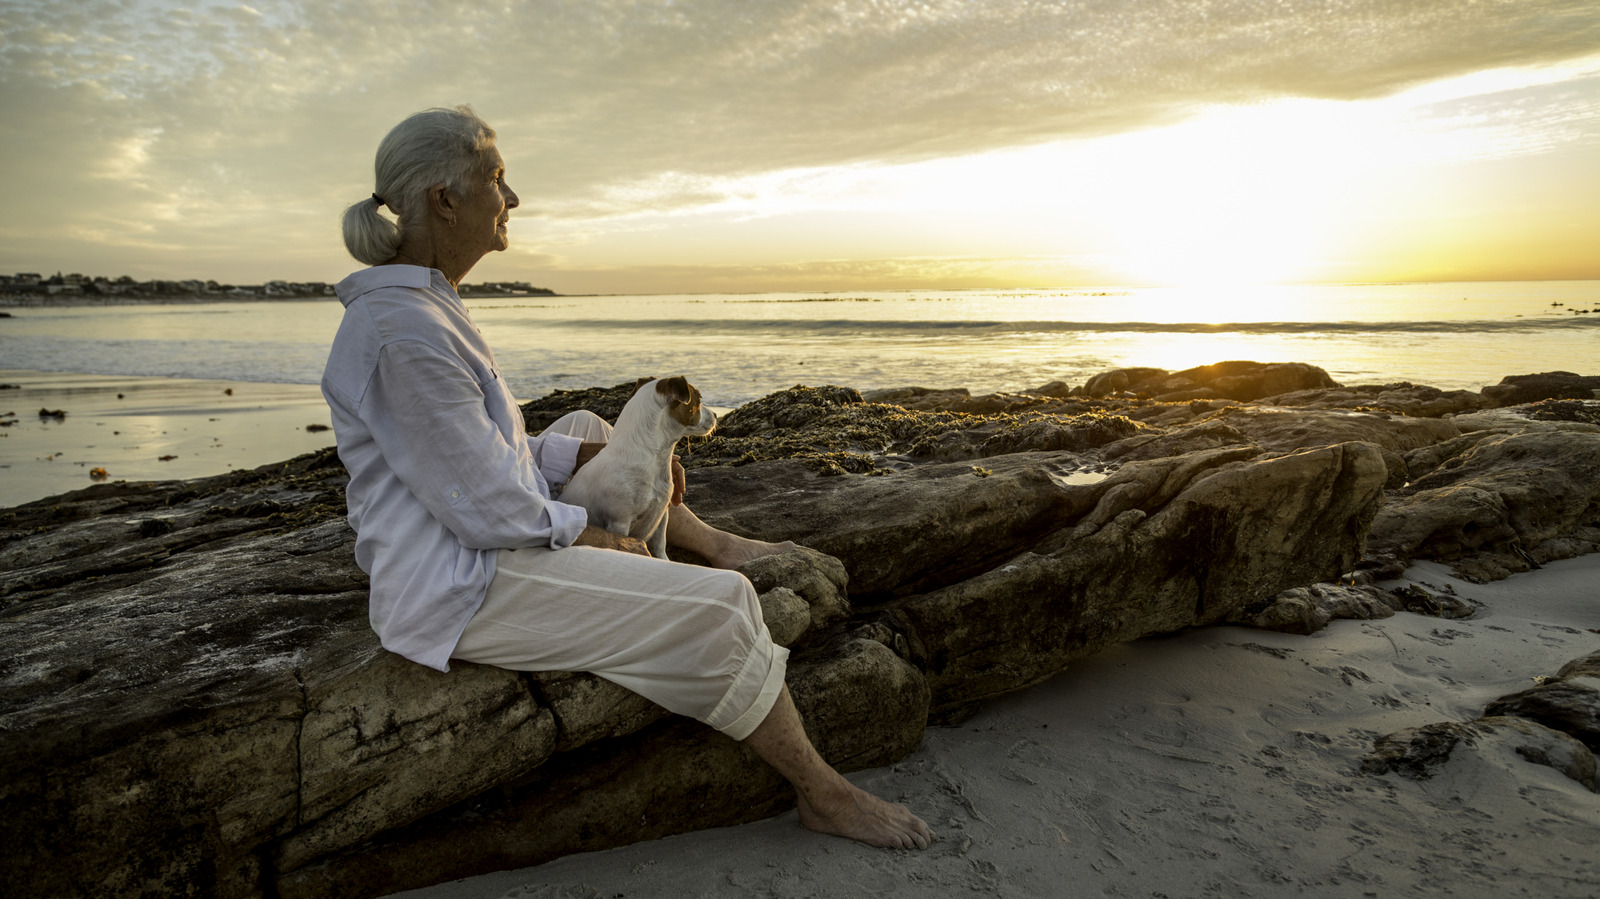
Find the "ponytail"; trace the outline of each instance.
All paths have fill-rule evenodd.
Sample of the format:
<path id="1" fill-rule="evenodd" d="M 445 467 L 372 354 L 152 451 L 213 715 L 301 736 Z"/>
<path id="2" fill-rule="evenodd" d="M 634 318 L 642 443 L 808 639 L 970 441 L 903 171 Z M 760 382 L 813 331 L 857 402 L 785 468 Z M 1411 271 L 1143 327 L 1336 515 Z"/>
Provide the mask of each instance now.
<path id="1" fill-rule="evenodd" d="M 401 232 L 397 225 L 379 213 L 379 199 L 375 193 L 373 197 L 356 202 L 346 209 L 343 216 L 343 237 L 347 249 L 354 258 L 366 265 L 379 265 L 394 257 L 401 243 Z"/>

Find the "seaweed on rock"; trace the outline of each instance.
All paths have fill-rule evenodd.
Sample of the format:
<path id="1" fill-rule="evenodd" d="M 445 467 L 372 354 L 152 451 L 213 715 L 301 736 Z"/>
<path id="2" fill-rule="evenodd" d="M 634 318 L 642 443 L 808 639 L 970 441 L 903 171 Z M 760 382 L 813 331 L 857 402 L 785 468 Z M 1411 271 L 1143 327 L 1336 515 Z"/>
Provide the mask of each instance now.
<path id="1" fill-rule="evenodd" d="M 891 470 L 890 457 L 919 461 L 960 461 L 1028 451 L 1064 450 L 1081 453 L 1139 433 L 1147 427 L 1125 416 L 1100 409 L 1060 413 L 1030 409 L 1020 412 L 915 411 L 895 404 L 866 402 L 855 389 L 833 386 L 811 387 L 799 385 L 745 404 L 724 417 L 710 437 L 686 441 L 682 458 L 686 469 L 789 459 L 799 461 L 812 471 L 823 475 L 881 473 Z M 590 409 L 604 416 L 621 387 L 608 390 L 564 391 L 523 407 L 531 427 L 591 402 Z"/>

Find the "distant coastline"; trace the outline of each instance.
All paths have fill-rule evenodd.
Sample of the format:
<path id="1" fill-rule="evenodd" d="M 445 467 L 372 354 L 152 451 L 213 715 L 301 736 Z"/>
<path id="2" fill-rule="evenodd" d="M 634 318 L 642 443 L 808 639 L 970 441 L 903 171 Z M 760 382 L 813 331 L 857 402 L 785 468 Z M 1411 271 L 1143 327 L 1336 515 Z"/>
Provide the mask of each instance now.
<path id="1" fill-rule="evenodd" d="M 32 272 L 0 276 L 0 307 L 66 307 L 319 299 L 336 295 L 334 285 L 324 282 L 294 282 L 275 280 L 253 285 L 238 285 L 198 279 L 137 281 L 126 275 L 113 278 L 57 273 L 49 278 Z M 561 296 L 552 290 L 517 281 L 461 284 L 457 291 L 464 297 L 548 297 Z"/>

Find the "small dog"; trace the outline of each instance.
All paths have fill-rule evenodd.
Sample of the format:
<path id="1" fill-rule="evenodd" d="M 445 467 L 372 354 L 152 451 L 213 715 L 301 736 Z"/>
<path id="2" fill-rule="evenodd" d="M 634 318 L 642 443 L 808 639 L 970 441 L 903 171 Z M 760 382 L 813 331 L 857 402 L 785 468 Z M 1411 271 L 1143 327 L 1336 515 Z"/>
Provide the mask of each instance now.
<path id="1" fill-rule="evenodd" d="M 702 406 L 700 392 L 682 376 L 663 379 L 639 379 L 635 391 L 619 415 L 608 444 L 574 474 L 559 497 L 561 502 L 585 507 L 591 524 L 612 532 L 643 539 L 654 557 L 665 559 L 668 510 L 672 488 L 671 461 L 674 446 L 684 436 L 706 436 L 716 428 L 716 415 Z"/>

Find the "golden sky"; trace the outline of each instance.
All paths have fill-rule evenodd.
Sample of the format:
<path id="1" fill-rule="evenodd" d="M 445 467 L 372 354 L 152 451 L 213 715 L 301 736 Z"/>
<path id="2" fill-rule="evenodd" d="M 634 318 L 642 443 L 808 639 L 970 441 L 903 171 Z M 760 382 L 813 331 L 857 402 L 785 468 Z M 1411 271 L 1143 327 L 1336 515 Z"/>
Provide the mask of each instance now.
<path id="1" fill-rule="evenodd" d="M 358 265 L 344 253 L 337 226 L 342 207 L 370 193 L 372 152 L 389 126 L 425 106 L 471 103 L 498 131 L 510 182 L 524 199 L 511 224 L 512 250 L 484 259 L 467 280 L 521 279 L 569 293 L 726 291 L 1327 281 L 1600 278 L 1600 5 L 1588 0 L 1185 2 L 979 2 L 671 0 L 297 0 L 0 0 L 0 158 L 8 197 L 0 224 L 0 270 L 176 278 L 336 280 Z"/>

